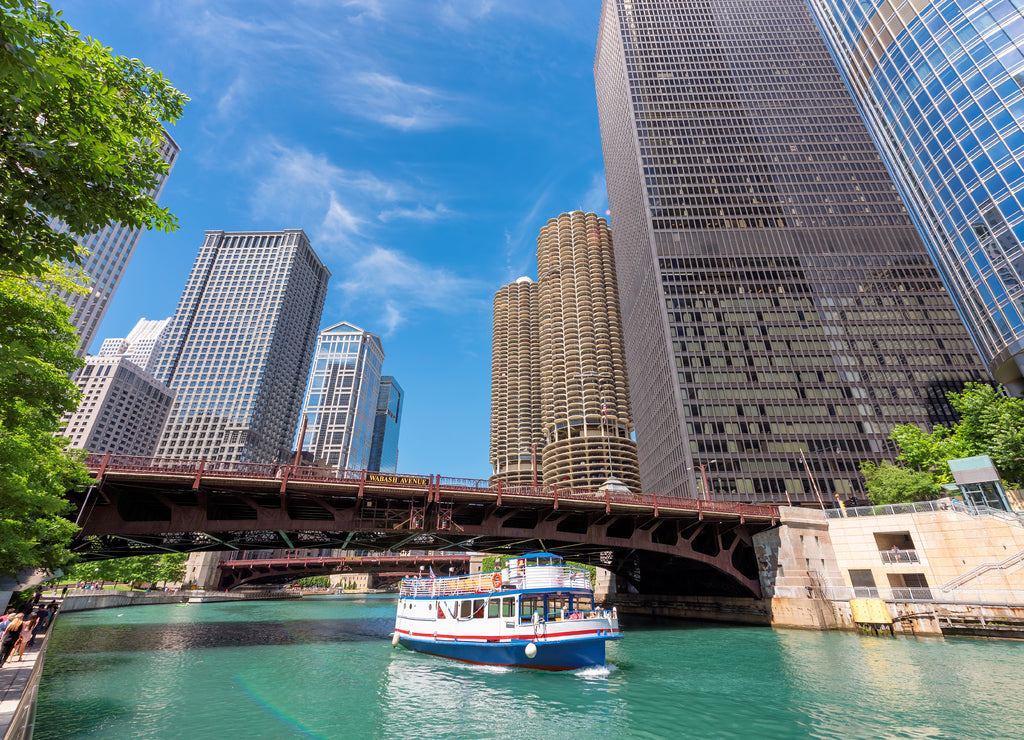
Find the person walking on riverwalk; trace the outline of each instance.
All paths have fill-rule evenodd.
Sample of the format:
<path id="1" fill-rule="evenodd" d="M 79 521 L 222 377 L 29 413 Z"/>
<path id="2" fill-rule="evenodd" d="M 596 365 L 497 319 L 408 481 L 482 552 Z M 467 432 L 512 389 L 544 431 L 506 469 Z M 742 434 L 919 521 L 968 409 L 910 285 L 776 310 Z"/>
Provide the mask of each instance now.
<path id="1" fill-rule="evenodd" d="M 26 647 L 32 638 L 34 630 L 39 620 L 38 615 L 34 613 L 23 620 L 20 634 L 14 646 L 12 651 L 17 653 L 16 661 L 20 661 Z"/>
<path id="2" fill-rule="evenodd" d="M 4 664 L 14 647 L 20 636 L 23 620 L 22 614 L 16 614 L 9 623 L 0 638 L 0 667 Z"/>
<path id="3" fill-rule="evenodd" d="M 27 643 L 27 647 L 34 647 L 36 636 L 40 631 L 45 632 L 50 620 L 50 613 L 46 606 L 42 604 L 37 611 L 37 620 Z"/>

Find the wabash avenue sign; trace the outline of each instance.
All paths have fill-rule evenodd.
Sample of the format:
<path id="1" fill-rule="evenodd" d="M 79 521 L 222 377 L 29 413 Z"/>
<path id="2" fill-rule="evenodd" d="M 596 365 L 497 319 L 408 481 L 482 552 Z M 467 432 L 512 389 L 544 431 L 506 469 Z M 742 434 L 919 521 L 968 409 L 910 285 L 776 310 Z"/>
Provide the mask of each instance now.
<path id="1" fill-rule="evenodd" d="M 375 483 L 428 486 L 430 482 L 429 478 L 421 477 L 414 477 L 382 474 L 378 473 L 371 473 L 367 472 L 365 481 Z"/>

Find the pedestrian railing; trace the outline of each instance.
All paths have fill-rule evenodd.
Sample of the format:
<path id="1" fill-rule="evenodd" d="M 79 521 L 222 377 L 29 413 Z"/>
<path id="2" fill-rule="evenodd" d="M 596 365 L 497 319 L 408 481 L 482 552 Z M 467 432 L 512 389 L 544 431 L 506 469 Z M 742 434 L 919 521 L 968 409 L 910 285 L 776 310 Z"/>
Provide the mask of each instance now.
<path id="1" fill-rule="evenodd" d="M 1019 566 L 1024 564 L 1024 551 L 1021 551 L 999 562 L 989 562 L 983 563 L 942 585 L 942 590 L 947 591 L 961 586 L 977 578 L 983 574 L 991 570 L 1005 571 Z"/>
<path id="2" fill-rule="evenodd" d="M 965 513 L 970 513 L 966 506 L 953 499 L 946 498 L 936 500 L 908 503 L 850 507 L 825 510 L 825 517 L 829 519 L 904 514 L 931 511 L 955 511 Z"/>
<path id="3" fill-rule="evenodd" d="M 888 564 L 913 563 L 920 563 L 920 559 L 916 550 L 890 550 L 888 551 L 880 551 L 880 554 L 882 562 Z"/>
<path id="4" fill-rule="evenodd" d="M 1024 607 L 1024 590 L 992 589 L 953 589 L 946 591 L 937 588 L 915 587 L 832 587 L 826 586 L 817 589 L 824 598 L 833 601 L 846 601 L 859 598 L 876 598 L 892 602 L 904 602 Z"/>

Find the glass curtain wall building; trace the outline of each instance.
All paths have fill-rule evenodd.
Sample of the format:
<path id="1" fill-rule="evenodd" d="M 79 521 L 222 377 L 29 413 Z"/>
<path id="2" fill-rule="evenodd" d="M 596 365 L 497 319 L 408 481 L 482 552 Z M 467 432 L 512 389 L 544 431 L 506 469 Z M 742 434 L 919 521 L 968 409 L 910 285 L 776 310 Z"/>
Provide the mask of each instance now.
<path id="1" fill-rule="evenodd" d="M 59 291 L 54 293 L 72 308 L 72 314 L 69 320 L 79 333 L 80 340 L 77 354 L 81 356 L 86 354 L 104 317 L 110 301 L 120 282 L 142 234 L 142 229 L 132 229 L 116 224 L 111 224 L 92 234 L 77 237 L 79 243 L 87 252 L 81 268 L 92 281 L 86 293 Z M 160 154 L 168 166 L 168 172 L 160 176 L 151 194 L 158 199 L 177 160 L 180 148 L 170 135 L 164 132 L 164 138 L 159 147 Z M 51 223 L 52 228 L 59 231 L 66 231 L 67 227 L 58 219 Z"/>
<path id="2" fill-rule="evenodd" d="M 384 352 L 378 336 L 346 322 L 340 322 L 321 331 L 318 335 L 302 411 L 306 426 L 304 437 L 300 440 L 303 457 L 317 464 L 339 469 L 362 470 L 368 467 L 379 393 Z"/>
<path id="3" fill-rule="evenodd" d="M 177 394 L 158 448 L 157 456 L 262 463 L 288 460 L 330 276 L 301 229 L 265 232 L 207 231 L 166 336 L 154 375 Z"/>
<path id="4" fill-rule="evenodd" d="M 367 469 L 383 472 L 397 472 L 401 418 L 404 402 L 404 392 L 393 376 L 381 376 L 369 461 Z"/>
<path id="5" fill-rule="evenodd" d="M 990 372 L 1014 395 L 1024 395 L 1024 108 L 1024 0 L 909 0 L 808 0 L 823 33 L 946 284 Z"/>
<path id="6" fill-rule="evenodd" d="M 943 393 L 985 376 L 969 338 L 803 0 L 604 0 L 597 46 L 595 77 L 641 475 L 645 491 L 669 495 L 697 496 L 704 469 L 712 498 L 763 501 L 816 501 L 861 491 L 860 462 L 892 458 L 888 434 L 897 423 L 933 424 L 953 420 Z"/>

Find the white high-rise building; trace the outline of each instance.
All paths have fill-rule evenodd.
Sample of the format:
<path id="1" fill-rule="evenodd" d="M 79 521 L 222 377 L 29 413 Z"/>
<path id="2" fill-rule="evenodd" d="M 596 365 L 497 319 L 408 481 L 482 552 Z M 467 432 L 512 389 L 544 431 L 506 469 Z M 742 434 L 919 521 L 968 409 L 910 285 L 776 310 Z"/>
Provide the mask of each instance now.
<path id="1" fill-rule="evenodd" d="M 303 415 L 306 421 L 305 437 L 300 441 L 302 451 L 317 463 L 340 469 L 359 470 L 368 468 L 373 435 L 384 353 L 379 337 L 347 322 L 342 322 L 322 330 L 319 335 L 303 406 Z"/>
<path id="2" fill-rule="evenodd" d="M 161 457 L 271 463 L 288 457 L 299 414 L 330 274 L 314 252 L 303 230 L 253 232 L 208 231 L 170 325 L 155 375 L 178 394 L 157 451 Z"/>
<path id="3" fill-rule="evenodd" d="M 175 396 L 148 371 L 136 365 L 128 355 L 111 353 L 103 356 L 85 356 L 85 366 L 75 375 L 75 381 L 82 392 L 82 399 L 77 411 L 65 415 L 60 435 L 69 438 L 69 446 L 94 452 L 148 457 L 153 455 Z"/>
<path id="4" fill-rule="evenodd" d="M 85 294 L 60 291 L 55 293 L 74 310 L 69 322 L 78 330 L 80 339 L 78 351 L 79 356 L 85 355 L 104 316 L 110 301 L 120 282 L 138 243 L 142 230 L 128 228 L 118 224 L 112 224 L 92 234 L 77 237 L 80 245 L 88 252 L 81 267 L 91 280 L 90 291 Z M 169 166 L 167 173 L 159 176 L 157 183 L 151 194 L 155 198 L 159 198 L 181 149 L 167 132 L 160 146 L 160 153 Z M 63 232 L 67 230 L 66 225 L 56 219 L 51 224 L 52 229 Z"/>
<path id="5" fill-rule="evenodd" d="M 150 320 L 142 318 L 125 338 L 108 338 L 104 340 L 98 353 L 99 356 L 122 355 L 147 372 L 153 372 L 159 355 L 170 319 L 156 320 Z"/>

